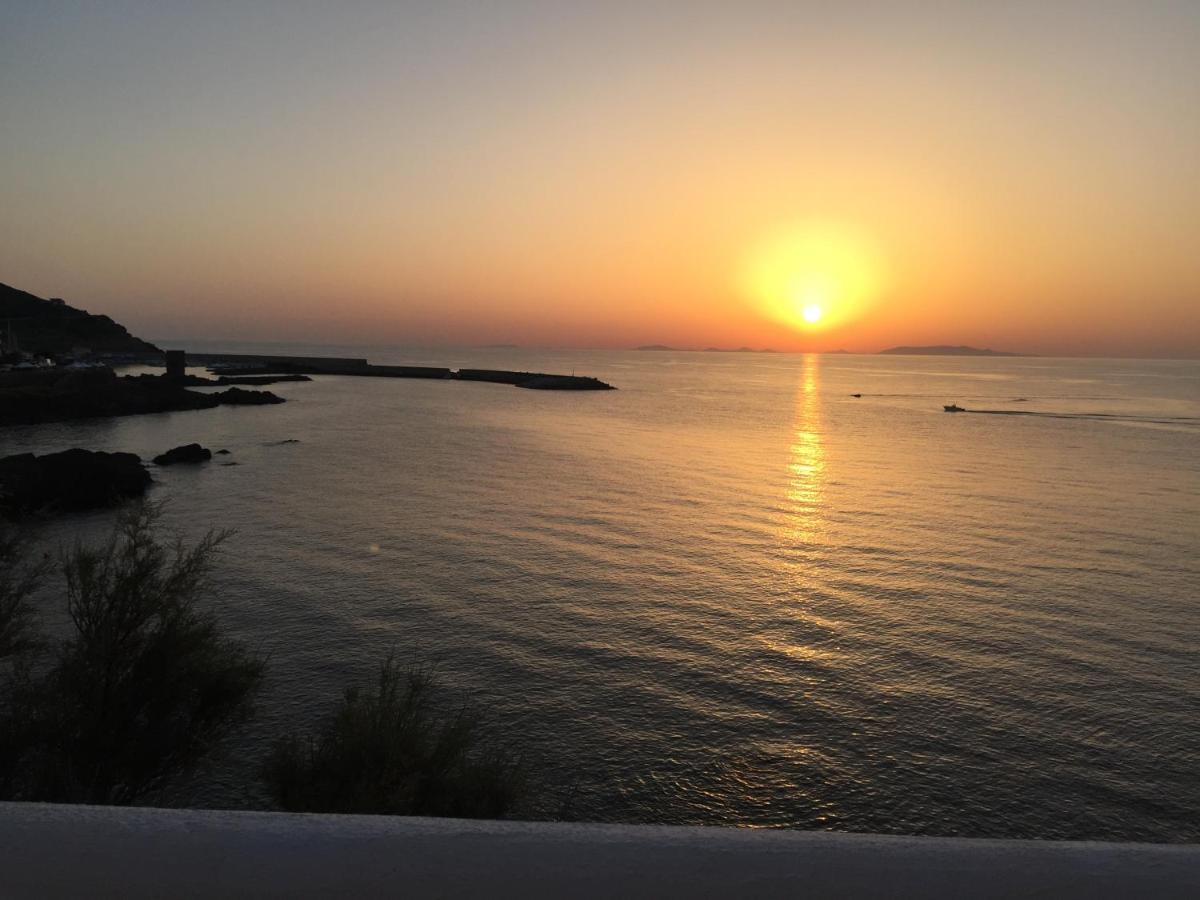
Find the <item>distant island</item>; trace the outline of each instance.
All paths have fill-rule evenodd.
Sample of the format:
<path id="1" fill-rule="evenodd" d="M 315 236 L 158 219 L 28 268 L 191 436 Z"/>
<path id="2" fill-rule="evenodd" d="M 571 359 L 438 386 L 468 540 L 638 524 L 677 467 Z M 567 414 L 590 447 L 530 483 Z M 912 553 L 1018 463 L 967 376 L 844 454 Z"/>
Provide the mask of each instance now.
<path id="1" fill-rule="evenodd" d="M 777 352 L 770 348 L 755 349 L 750 347 L 743 346 L 738 348 L 727 348 L 709 347 L 705 348 L 704 352 L 733 353 L 772 353 Z"/>
<path id="2" fill-rule="evenodd" d="M 71 306 L 59 298 L 44 299 L 4 284 L 0 284 L 0 338 L 5 352 L 19 350 L 43 356 L 86 353 L 133 355 L 151 355 L 161 358 L 161 350 L 149 342 L 133 336 L 123 327 L 105 315 L 94 315 Z"/>
<path id="3" fill-rule="evenodd" d="M 958 346 L 942 345 L 934 345 L 930 346 L 899 346 L 879 351 L 882 355 L 958 356 L 1013 357 L 1025 356 L 1024 354 L 976 348 L 963 345 Z"/>
<path id="4" fill-rule="evenodd" d="M 774 349 L 768 348 L 756 349 L 749 347 L 730 348 L 706 347 L 701 351 L 697 351 L 693 348 L 680 348 L 657 344 L 639 346 L 633 349 L 637 351 L 652 351 L 689 352 L 730 353 L 776 353 Z"/>

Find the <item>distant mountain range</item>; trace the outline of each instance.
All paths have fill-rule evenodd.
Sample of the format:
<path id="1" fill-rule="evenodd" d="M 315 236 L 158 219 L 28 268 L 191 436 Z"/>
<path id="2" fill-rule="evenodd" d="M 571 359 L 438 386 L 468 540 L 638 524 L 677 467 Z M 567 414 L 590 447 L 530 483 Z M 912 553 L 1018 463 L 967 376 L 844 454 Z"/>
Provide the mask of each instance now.
<path id="1" fill-rule="evenodd" d="M 162 352 L 155 345 L 131 335 L 126 329 L 105 315 L 95 315 L 68 305 L 60 299 L 44 299 L 4 284 L 0 284 L 0 350 L 7 339 L 10 329 L 20 349 L 26 352 L 56 355 L 70 353 L 76 348 L 84 348 L 97 353 L 157 354 Z"/>
<path id="2" fill-rule="evenodd" d="M 1015 357 L 1025 355 L 1017 353 L 975 348 L 967 346 L 933 345 L 931 346 L 899 346 L 879 351 L 880 354 L 889 355 L 955 356 Z"/>

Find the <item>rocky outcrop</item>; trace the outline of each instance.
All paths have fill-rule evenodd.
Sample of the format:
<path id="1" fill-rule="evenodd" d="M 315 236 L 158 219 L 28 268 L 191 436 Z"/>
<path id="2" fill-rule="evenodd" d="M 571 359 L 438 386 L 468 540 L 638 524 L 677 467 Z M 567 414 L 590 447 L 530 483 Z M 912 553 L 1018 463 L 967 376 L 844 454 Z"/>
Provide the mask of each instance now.
<path id="1" fill-rule="evenodd" d="M 81 449 L 71 449 L 62 452 L 37 456 L 31 453 L 14 455 L 0 459 L 0 507 L 7 515 L 18 515 L 43 510 L 79 510 L 108 506 L 129 498 L 141 496 L 151 483 L 151 478 L 136 454 L 98 452 Z"/>
<path id="2" fill-rule="evenodd" d="M 0 425 L 45 423 L 80 418 L 91 418 L 211 408 L 220 404 L 208 395 L 198 393 L 158 380 L 147 381 L 119 379 L 109 368 L 70 371 L 52 369 L 38 372 L 36 382 L 10 385 L 7 376 L 0 375 Z"/>
<path id="3" fill-rule="evenodd" d="M 80 370 L 51 369 L 17 373 L 0 374 L 0 425 L 34 424 L 67 420 L 215 408 L 222 404 L 238 405 L 283 403 L 283 399 L 271 393 L 231 388 L 223 392 L 205 393 L 191 391 L 167 378 L 154 376 L 119 379 L 110 368 Z"/>
<path id="4" fill-rule="evenodd" d="M 193 443 L 177 447 L 155 457 L 152 461 L 158 466 L 168 466 L 180 463 L 197 463 L 209 461 L 212 457 L 212 452 L 197 443 Z"/>

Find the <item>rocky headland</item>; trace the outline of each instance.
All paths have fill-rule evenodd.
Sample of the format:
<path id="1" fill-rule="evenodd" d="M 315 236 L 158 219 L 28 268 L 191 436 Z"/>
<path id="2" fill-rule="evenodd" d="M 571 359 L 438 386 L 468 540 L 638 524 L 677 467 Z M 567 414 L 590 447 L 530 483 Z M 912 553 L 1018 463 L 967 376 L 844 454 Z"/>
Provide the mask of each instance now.
<path id="1" fill-rule="evenodd" d="M 90 353 L 142 356 L 161 358 L 161 351 L 155 345 L 134 336 L 106 315 L 95 315 L 69 305 L 59 298 L 45 299 L 0 283 L 0 328 L 6 341 L 9 337 L 23 351 L 49 357 L 86 351 Z"/>
<path id="2" fill-rule="evenodd" d="M 283 403 L 283 399 L 268 391 L 249 391 L 234 386 L 219 392 L 204 393 L 188 390 L 185 384 L 164 376 L 119 377 L 109 368 L 72 369 L 59 367 L 0 374 L 0 426 L 44 423 L 68 420 L 215 408 L 221 405 L 253 405 Z"/>

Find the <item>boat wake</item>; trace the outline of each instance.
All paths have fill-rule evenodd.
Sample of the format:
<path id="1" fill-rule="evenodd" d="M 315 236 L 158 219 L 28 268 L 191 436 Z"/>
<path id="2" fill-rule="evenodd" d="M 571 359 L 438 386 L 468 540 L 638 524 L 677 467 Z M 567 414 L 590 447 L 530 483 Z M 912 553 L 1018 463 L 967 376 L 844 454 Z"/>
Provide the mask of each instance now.
<path id="1" fill-rule="evenodd" d="M 1095 413 L 1081 412 L 1077 413 L 1045 411 L 984 409 L 969 409 L 963 411 L 975 414 L 1006 416 L 1038 417 L 1068 419 L 1170 425 L 1188 425 L 1200 427 L 1200 417 L 1125 414 L 1109 413 Z"/>

